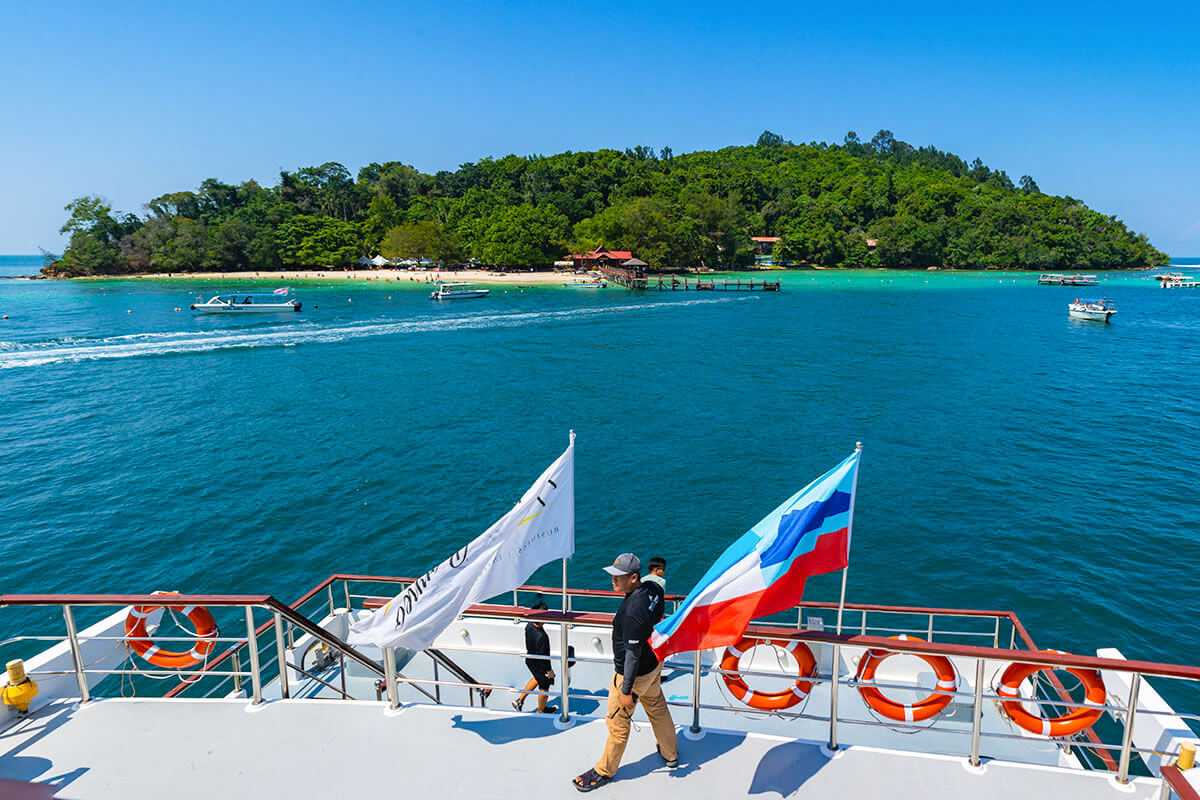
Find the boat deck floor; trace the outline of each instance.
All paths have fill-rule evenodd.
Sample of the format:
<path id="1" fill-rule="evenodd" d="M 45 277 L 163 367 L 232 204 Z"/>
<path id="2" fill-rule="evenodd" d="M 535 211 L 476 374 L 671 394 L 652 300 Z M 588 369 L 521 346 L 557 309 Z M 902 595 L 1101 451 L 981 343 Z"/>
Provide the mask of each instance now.
<path id="1" fill-rule="evenodd" d="M 314 700 L 273 701 L 254 707 L 244 700 L 102 699 L 81 706 L 58 702 L 0 732 L 0 779 L 53 784 L 56 798 L 83 800 L 157 800 L 167 791 L 175 799 L 223 797 L 364 797 L 400 791 L 406 796 L 552 800 L 578 797 L 569 779 L 592 765 L 604 747 L 605 722 L 591 718 L 559 731 L 552 716 L 417 704 L 390 711 L 381 703 Z M 838 758 L 827 758 L 819 745 L 771 735 L 709 731 L 697 742 L 680 736 L 680 767 L 669 771 L 657 755 L 648 725 L 635 726 L 618 777 L 595 796 L 632 800 L 690 796 L 790 798 L 895 797 L 935 800 L 970 797 L 985 800 L 1156 798 L 1160 782 L 1142 778 L 1119 790 L 1104 774 L 990 761 L 981 775 L 967 770 L 965 759 L 860 746 L 845 747 Z"/>

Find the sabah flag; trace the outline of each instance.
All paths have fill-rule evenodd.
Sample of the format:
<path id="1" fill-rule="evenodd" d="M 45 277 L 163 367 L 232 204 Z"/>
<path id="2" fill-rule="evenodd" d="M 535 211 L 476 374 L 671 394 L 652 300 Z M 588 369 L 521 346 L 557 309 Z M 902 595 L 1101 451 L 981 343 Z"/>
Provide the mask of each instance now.
<path id="1" fill-rule="evenodd" d="M 656 625 L 649 643 L 660 661 L 674 653 L 725 646 L 738 642 L 752 619 L 792 608 L 801 599 L 806 578 L 847 567 L 854 499 L 860 453 L 858 449 L 843 462 L 787 500 L 726 549 L 689 594 L 676 612 Z"/>
<path id="2" fill-rule="evenodd" d="M 279 288 L 273 291 L 273 295 L 287 295 L 290 290 L 290 287 L 282 287 L 284 288 Z"/>

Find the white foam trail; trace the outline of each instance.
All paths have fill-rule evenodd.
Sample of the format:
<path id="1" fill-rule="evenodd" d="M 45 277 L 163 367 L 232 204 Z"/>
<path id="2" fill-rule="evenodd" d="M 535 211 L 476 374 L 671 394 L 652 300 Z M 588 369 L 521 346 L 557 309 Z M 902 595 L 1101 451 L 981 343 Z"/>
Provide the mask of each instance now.
<path id="1" fill-rule="evenodd" d="M 201 332 L 166 332 L 131 334 L 93 339 L 63 339 L 39 343 L 0 342 L 0 369 L 7 369 L 61 363 L 200 352 L 234 348 L 281 347 L 312 343 L 331 343 L 361 338 L 433 331 L 516 327 L 540 323 L 550 323 L 659 308 L 672 308 L 755 299 L 751 297 L 734 297 L 646 303 L 553 311 L 465 315 L 450 317 L 425 317 L 407 320 L 367 321 L 322 327 L 307 321 L 269 328 L 220 330 Z"/>

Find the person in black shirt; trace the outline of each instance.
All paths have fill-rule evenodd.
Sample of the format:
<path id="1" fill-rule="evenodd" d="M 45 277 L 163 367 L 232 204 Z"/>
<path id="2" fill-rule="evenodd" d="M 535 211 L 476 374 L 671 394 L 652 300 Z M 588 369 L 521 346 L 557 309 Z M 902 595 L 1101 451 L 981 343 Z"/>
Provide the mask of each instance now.
<path id="1" fill-rule="evenodd" d="M 640 580 L 641 561 L 630 552 L 618 556 L 613 565 L 604 569 L 612 576 L 613 589 L 625 593 L 625 599 L 613 619 L 614 674 L 609 687 L 607 718 L 608 737 L 603 755 L 593 768 L 572 780 L 579 791 L 590 791 L 609 782 L 616 773 L 628 741 L 631 719 L 637 703 L 641 703 L 653 729 L 659 753 L 669 768 L 677 766 L 678 750 L 675 728 L 661 687 L 660 676 L 662 666 L 648 644 L 653 627 L 663 616 L 664 593 L 660 585 Z"/>
<path id="2" fill-rule="evenodd" d="M 548 658 L 526 658 L 525 663 L 532 676 L 525 686 L 524 690 L 512 704 L 515 710 L 521 711 L 527 696 L 536 687 L 542 693 L 538 695 L 538 713 L 552 713 L 557 710 L 552 707 L 547 707 L 548 691 L 553 683 L 555 675 Z M 545 622 L 529 621 L 525 627 L 526 652 L 530 656 L 550 656 L 549 636 L 544 630 Z M 530 606 L 532 610 L 547 610 L 546 602 L 539 601 Z"/>

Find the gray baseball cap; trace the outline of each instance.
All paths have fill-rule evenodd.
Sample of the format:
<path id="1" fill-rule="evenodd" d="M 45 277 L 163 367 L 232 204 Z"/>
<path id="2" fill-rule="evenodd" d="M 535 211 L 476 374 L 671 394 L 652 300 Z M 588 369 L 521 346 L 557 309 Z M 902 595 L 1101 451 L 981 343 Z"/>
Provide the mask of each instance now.
<path id="1" fill-rule="evenodd" d="M 610 567 L 603 567 L 604 571 L 614 576 L 625 575 L 634 572 L 640 572 L 641 563 L 637 556 L 631 553 L 623 553 L 618 556 Z"/>

